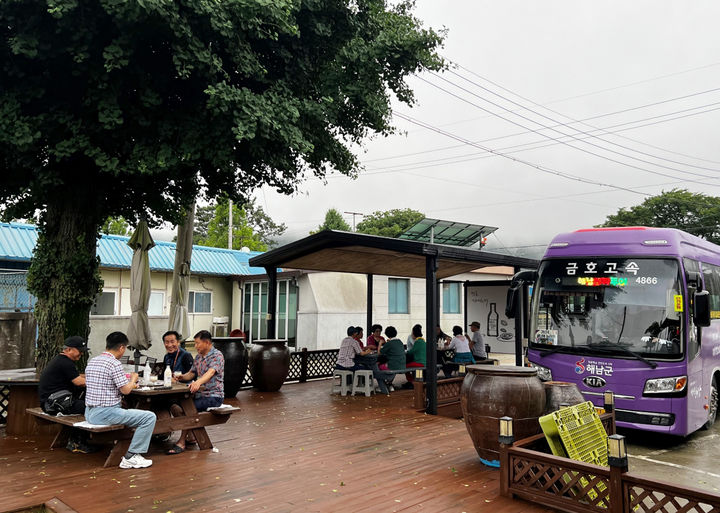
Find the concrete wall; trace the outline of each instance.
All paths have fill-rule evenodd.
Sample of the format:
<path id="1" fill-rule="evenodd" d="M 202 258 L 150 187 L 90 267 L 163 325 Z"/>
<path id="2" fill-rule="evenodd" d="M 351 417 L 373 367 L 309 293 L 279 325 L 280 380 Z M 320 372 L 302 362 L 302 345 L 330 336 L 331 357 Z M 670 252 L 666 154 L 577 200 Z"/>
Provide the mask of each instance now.
<path id="1" fill-rule="evenodd" d="M 306 347 L 310 350 L 338 348 L 348 326 L 355 325 L 366 327 L 366 314 L 367 280 L 365 275 L 343 273 L 319 272 L 301 275 L 298 280 L 299 289 L 298 308 L 298 325 L 297 330 L 298 348 Z M 388 314 L 388 276 L 374 276 L 373 281 L 373 322 L 386 327 L 392 324 L 398 331 L 398 336 L 404 341 L 410 333 L 414 324 L 422 324 L 426 336 L 425 323 L 426 311 L 424 279 L 411 278 L 409 286 L 409 314 Z M 513 269 L 508 267 L 496 267 L 477 272 L 466 273 L 448 278 L 447 281 L 482 281 L 511 279 Z M 454 324 L 469 329 L 464 324 L 464 306 L 461 301 L 460 314 L 442 314 L 442 293 L 440 293 L 440 324 L 445 333 L 450 333 Z"/>
<path id="2" fill-rule="evenodd" d="M 91 315 L 90 324 L 91 329 L 89 344 L 92 354 L 96 355 L 103 351 L 106 335 L 113 331 L 127 332 L 131 313 L 130 304 L 130 271 L 101 269 L 101 274 L 104 281 L 104 290 L 112 290 L 118 293 L 116 311 L 119 315 Z M 229 325 L 232 325 L 233 302 L 232 283 L 226 277 L 191 276 L 189 287 L 190 291 L 211 292 L 211 312 L 206 314 L 189 314 L 189 334 L 182 334 L 187 338 L 191 337 L 198 331 L 204 329 L 212 331 L 213 317 L 231 317 Z M 172 288 L 172 273 L 151 272 L 152 291 L 164 293 L 162 315 L 149 316 L 152 338 L 152 347 L 144 353 L 150 356 L 161 357 L 165 352 L 161 337 L 168 328 L 170 299 Z"/>
<path id="3" fill-rule="evenodd" d="M 0 370 L 34 367 L 35 361 L 36 320 L 33 314 L 29 312 L 0 312 L 0 356 Z"/>

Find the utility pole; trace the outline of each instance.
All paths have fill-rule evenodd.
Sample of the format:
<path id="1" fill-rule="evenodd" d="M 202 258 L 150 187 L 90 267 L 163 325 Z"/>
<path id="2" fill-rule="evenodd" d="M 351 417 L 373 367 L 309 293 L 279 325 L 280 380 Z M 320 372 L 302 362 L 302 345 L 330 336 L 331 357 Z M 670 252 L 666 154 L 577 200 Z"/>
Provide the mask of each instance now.
<path id="1" fill-rule="evenodd" d="M 233 243 L 233 201 L 230 199 L 228 203 L 228 207 L 229 211 L 228 216 L 228 249 L 232 249 Z"/>
<path id="2" fill-rule="evenodd" d="M 355 216 L 364 216 L 364 214 L 363 213 L 355 212 L 351 212 L 345 211 L 342 213 L 346 214 L 354 216 L 353 217 L 352 227 L 352 231 L 355 232 L 356 230 Z"/>

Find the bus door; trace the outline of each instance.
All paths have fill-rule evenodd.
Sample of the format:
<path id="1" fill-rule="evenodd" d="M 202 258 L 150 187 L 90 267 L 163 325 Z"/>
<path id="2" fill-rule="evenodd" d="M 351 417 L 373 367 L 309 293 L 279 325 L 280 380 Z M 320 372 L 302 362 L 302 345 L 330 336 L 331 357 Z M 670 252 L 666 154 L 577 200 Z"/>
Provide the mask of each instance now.
<path id="1" fill-rule="evenodd" d="M 705 338 L 709 342 L 708 331 L 713 328 L 699 328 L 694 321 L 690 305 L 690 298 L 694 288 L 688 283 L 688 301 L 684 313 L 687 324 L 687 332 L 686 336 L 687 344 L 687 372 L 688 376 L 687 401 L 688 432 L 694 431 L 702 426 L 707 421 L 707 411 L 704 407 L 708 404 L 706 397 L 709 392 L 709 384 L 704 383 L 703 374 L 702 342 Z M 698 262 L 685 258 L 684 263 L 686 271 L 694 271 L 698 273 L 702 288 L 706 290 L 705 280 L 699 269 Z"/>

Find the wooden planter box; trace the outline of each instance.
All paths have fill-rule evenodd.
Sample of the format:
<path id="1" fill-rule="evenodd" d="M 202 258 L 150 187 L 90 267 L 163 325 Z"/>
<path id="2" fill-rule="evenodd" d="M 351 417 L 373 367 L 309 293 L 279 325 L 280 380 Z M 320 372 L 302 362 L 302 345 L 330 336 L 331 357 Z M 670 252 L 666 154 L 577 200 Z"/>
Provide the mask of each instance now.
<path id="1" fill-rule="evenodd" d="M 462 418 L 462 412 L 460 404 L 460 391 L 464 377 L 453 377 L 451 378 L 438 379 L 437 386 L 437 393 L 438 415 L 454 418 Z M 426 407 L 426 387 L 423 381 L 416 380 L 413 382 L 414 390 L 414 408 L 425 411 Z"/>
<path id="2" fill-rule="evenodd" d="M 679 487 L 670 483 L 647 479 L 627 472 L 626 468 L 597 466 L 550 454 L 544 435 L 539 434 L 508 445 L 500 445 L 501 494 L 506 497 L 519 497 L 557 510 L 575 513 L 596 512 L 600 513 L 701 512 L 720 511 L 720 496 L 697 489 Z M 609 434 L 614 433 L 614 420 L 612 414 L 605 414 L 600 417 Z"/>

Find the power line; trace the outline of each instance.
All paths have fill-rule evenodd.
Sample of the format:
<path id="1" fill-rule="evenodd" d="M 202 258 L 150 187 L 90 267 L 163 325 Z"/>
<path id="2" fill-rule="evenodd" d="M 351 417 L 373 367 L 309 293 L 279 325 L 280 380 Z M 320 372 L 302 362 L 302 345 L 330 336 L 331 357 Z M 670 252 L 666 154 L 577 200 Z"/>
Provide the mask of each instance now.
<path id="1" fill-rule="evenodd" d="M 435 159 L 375 168 L 370 168 L 370 172 L 363 173 L 363 175 L 376 174 L 382 171 L 408 167 L 418 169 L 417 165 L 421 168 L 434 167 L 439 164 L 425 165 L 422 164 L 435 163 L 452 164 L 493 157 L 485 152 L 479 153 L 472 153 Z M 530 150 L 540 149 L 557 145 L 559 142 L 552 141 L 542 144 L 542 140 L 531 141 L 531 142 L 502 147 L 496 150 L 512 154 Z M 616 130 L 614 133 L 640 128 L 709 112 L 720 110 L 720 106 L 695 113 L 691 113 L 672 118 L 624 128 Z M 650 120 L 687 111 L 716 105 L 720 105 L 720 101 L 715 103 L 662 115 L 645 118 L 646 120 Z M 607 127 L 603 130 L 609 129 L 636 123 L 644 120 L 637 120 L 618 124 Z M 474 142 L 480 143 L 500 139 L 505 137 L 497 137 L 489 139 Z M 462 147 L 466 145 L 453 145 L 453 148 Z M 415 154 L 431 152 L 433 150 L 429 150 L 424 152 L 418 152 Z M 579 140 L 584 139 L 581 136 Z"/>
<path id="2" fill-rule="evenodd" d="M 532 131 L 537 134 L 559 143 L 575 149 L 618 164 L 653 174 L 670 178 L 678 178 L 678 177 L 657 171 L 655 171 L 609 157 L 573 145 L 558 138 L 551 137 L 541 133 L 542 131 L 528 127 L 491 111 L 421 77 L 417 77 L 421 80 L 454 97 L 479 109 L 492 114 L 501 119 L 521 127 Z M 595 144 L 584 141 L 585 143 L 603 150 L 607 152 L 612 153 L 660 167 L 671 169 L 682 173 L 706 178 L 717 179 L 719 178 L 674 168 L 650 162 L 615 151 L 603 147 Z M 498 104 L 480 96 L 442 77 L 437 77 L 484 101 L 524 119 L 548 129 L 549 127 L 520 114 L 514 113 L 508 109 Z M 718 184 L 713 184 L 688 178 L 687 180 L 696 183 L 709 186 L 718 186 Z M 573 137 L 571 134 L 567 134 L 554 128 L 553 130 L 565 136 Z"/>
<path id="3" fill-rule="evenodd" d="M 496 151 L 460 137 L 456 135 L 415 119 L 409 116 L 393 111 L 393 114 L 411 123 L 428 129 L 445 136 L 465 143 L 465 144 L 477 147 L 486 151 L 497 155 L 518 163 L 531 167 L 545 173 L 562 177 L 567 179 L 604 187 L 608 187 L 633 193 L 648 196 L 648 194 L 640 193 L 629 188 L 601 182 L 558 171 L 549 167 L 543 166 Z"/>
<path id="4" fill-rule="evenodd" d="M 454 63 L 457 67 L 462 69 L 468 73 L 489 83 L 500 89 L 516 96 L 530 103 L 571 120 L 575 123 L 583 124 L 595 130 L 604 130 L 585 122 L 585 120 L 579 120 L 541 104 L 523 96 L 505 87 L 500 84 L 489 79 L 457 63 Z M 720 162 L 706 159 L 670 150 L 650 144 L 646 142 L 635 139 L 625 136 L 618 136 L 618 137 L 649 147 L 663 151 L 668 153 L 686 157 L 696 160 L 720 164 Z M 709 92 L 715 91 L 715 89 L 710 89 L 712 90 L 695 93 L 691 96 L 695 96 Z M 666 100 L 663 103 L 670 101 L 675 101 L 678 99 L 688 99 L 687 95 L 676 99 Z"/>
<path id="5" fill-rule="evenodd" d="M 638 106 L 592 116 L 578 120 L 576 122 L 581 123 L 607 117 L 681 100 L 717 91 L 719 89 L 711 89 L 677 97 L 671 98 Z M 718 102 L 697 106 L 665 114 L 658 115 L 613 125 L 598 129 L 607 131 L 609 129 L 673 115 L 711 106 L 718 105 Z M 365 162 L 372 162 L 388 160 L 410 156 L 463 147 L 465 145 L 452 145 L 394 156 L 367 160 Z M 529 129 L 523 131 L 481 140 L 476 142 L 480 143 L 515 137 L 534 132 Z M 682 116 L 670 119 L 617 131 L 612 133 L 648 126 L 677 119 L 681 119 L 689 116 Z M 691 156 L 691 158 L 716 164 L 720 164 L 720 161 L 697 158 Z M 701 114 L 717 109 L 713 109 L 690 114 L 693 115 Z M 555 128 L 563 125 L 559 123 L 549 128 Z M 491 113 L 487 117 L 493 117 L 496 115 Z M 679 155 L 687 156 L 684 153 Z"/>

